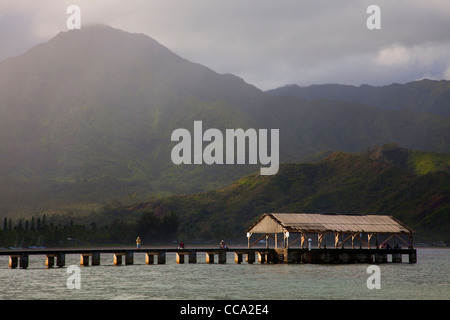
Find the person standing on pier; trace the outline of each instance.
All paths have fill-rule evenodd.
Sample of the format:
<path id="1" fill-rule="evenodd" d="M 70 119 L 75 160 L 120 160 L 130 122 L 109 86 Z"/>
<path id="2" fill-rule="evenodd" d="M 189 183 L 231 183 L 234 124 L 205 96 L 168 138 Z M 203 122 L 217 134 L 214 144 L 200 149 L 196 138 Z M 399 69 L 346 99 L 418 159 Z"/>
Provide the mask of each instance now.
<path id="1" fill-rule="evenodd" d="M 142 248 L 141 247 L 141 240 L 139 236 L 138 236 L 136 240 L 137 248 L 138 249 Z"/>
<path id="2" fill-rule="evenodd" d="M 220 245 L 221 248 L 224 249 L 228 249 L 228 248 L 225 242 L 223 241 L 225 240 L 221 240 Z"/>

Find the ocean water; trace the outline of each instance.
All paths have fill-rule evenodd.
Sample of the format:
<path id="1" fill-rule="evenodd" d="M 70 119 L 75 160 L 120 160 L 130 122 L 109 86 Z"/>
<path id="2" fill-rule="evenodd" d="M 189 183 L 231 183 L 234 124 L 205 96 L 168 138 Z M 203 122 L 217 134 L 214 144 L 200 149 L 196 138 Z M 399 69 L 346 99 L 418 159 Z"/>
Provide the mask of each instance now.
<path id="1" fill-rule="evenodd" d="M 294 300 L 314 299 L 369 300 L 373 299 L 394 300 L 398 299 L 431 300 L 450 300 L 450 249 L 418 248 L 417 264 L 409 264 L 406 255 L 403 263 L 395 264 L 391 263 L 380 264 L 379 289 L 369 289 L 367 285 L 368 278 L 373 274 L 367 272 L 368 264 L 317 265 L 313 264 L 246 264 L 235 264 L 233 252 L 228 254 L 226 264 L 206 264 L 203 256 L 199 253 L 197 264 L 177 264 L 175 254 L 168 253 L 164 265 L 146 265 L 144 253 L 135 253 L 134 258 L 134 265 L 113 266 L 113 254 L 101 254 L 101 266 L 80 267 L 78 254 L 66 256 L 66 268 L 45 269 L 45 256 L 30 256 L 29 269 L 8 269 L 8 256 L 0 256 L 0 299 L 27 300 L 41 299 L 48 300 L 153 300 L 157 299 L 170 300 Z M 79 289 L 70 289 L 67 283 L 73 272 L 68 273 L 70 265 L 78 266 L 79 274 Z"/>

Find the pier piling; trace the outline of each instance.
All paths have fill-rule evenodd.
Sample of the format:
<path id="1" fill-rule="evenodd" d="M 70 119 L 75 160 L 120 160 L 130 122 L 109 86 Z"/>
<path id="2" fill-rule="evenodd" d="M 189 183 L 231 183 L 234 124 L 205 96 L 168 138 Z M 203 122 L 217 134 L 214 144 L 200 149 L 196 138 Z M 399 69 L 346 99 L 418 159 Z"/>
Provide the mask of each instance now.
<path id="1" fill-rule="evenodd" d="M 185 259 L 184 259 L 186 255 L 189 255 L 189 252 L 177 252 L 176 255 L 176 260 L 177 264 L 183 264 Z"/>
<path id="2" fill-rule="evenodd" d="M 24 269 L 28 268 L 29 262 L 29 255 L 25 253 L 21 255 L 19 259 L 19 267 L 23 269 Z"/>
<path id="3" fill-rule="evenodd" d="M 82 254 L 84 253 L 80 254 L 80 264 L 81 266 L 85 266 L 85 267 L 89 266 L 89 256 L 90 258 L 91 254 Z"/>
<path id="4" fill-rule="evenodd" d="M 46 257 L 45 264 L 47 268 L 52 268 L 54 265 L 55 258 L 55 254 L 47 254 Z"/>
<path id="5" fill-rule="evenodd" d="M 242 263 L 243 253 L 237 252 L 235 252 L 235 263 L 239 264 Z"/>
<path id="6" fill-rule="evenodd" d="M 93 252 L 91 257 L 92 257 L 91 265 L 93 266 L 97 266 L 100 265 L 100 253 L 98 252 Z"/>
<path id="7" fill-rule="evenodd" d="M 10 255 L 9 258 L 9 268 L 14 269 L 18 267 L 24 269 L 28 267 L 28 254 L 23 254 L 21 255 Z"/>
<path id="8" fill-rule="evenodd" d="M 246 259 L 247 263 L 252 264 L 255 262 L 255 252 L 251 251 L 252 252 L 247 252 L 246 255 L 247 255 Z"/>
<path id="9" fill-rule="evenodd" d="M 417 263 L 417 255 L 416 250 L 414 250 L 410 252 L 409 255 L 409 263 Z"/>
<path id="10" fill-rule="evenodd" d="M 192 250 L 188 250 L 190 251 L 182 251 L 176 252 L 176 262 L 179 264 L 183 264 L 185 261 L 185 256 L 188 256 L 188 262 L 191 263 L 195 263 L 197 262 L 196 251 Z"/>
<path id="11" fill-rule="evenodd" d="M 226 255 L 227 251 L 222 249 L 223 250 L 211 251 L 206 251 L 206 263 L 213 264 L 214 262 L 214 256 L 217 255 L 218 255 L 218 263 L 221 264 L 225 264 L 226 262 Z"/>
<path id="12" fill-rule="evenodd" d="M 65 266 L 65 253 L 59 253 L 57 254 L 56 255 L 56 265 L 60 268 L 61 268 Z"/>
<path id="13" fill-rule="evenodd" d="M 267 254 L 263 252 L 257 252 L 258 258 L 258 262 L 261 263 L 265 263 L 266 261 Z"/>
<path id="14" fill-rule="evenodd" d="M 150 265 L 153 264 L 154 264 L 155 259 L 154 258 L 156 255 L 157 259 L 157 264 L 165 264 L 166 262 L 166 252 L 164 251 L 157 251 L 155 252 L 147 252 L 145 253 L 146 257 L 146 264 Z"/>
<path id="15" fill-rule="evenodd" d="M 118 252 L 114 253 L 114 265 L 122 265 L 122 261 L 123 261 L 122 257 L 125 257 L 125 264 L 128 265 L 133 265 L 134 261 L 134 257 L 133 252 Z"/>

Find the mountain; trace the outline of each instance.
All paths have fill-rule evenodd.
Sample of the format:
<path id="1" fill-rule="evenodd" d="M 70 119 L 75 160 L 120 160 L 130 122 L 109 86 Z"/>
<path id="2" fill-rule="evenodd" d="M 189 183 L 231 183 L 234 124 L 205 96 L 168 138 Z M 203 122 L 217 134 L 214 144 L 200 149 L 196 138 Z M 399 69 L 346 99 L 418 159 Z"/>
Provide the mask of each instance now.
<path id="1" fill-rule="evenodd" d="M 0 61 L 0 210 L 3 216 L 23 216 L 42 212 L 84 214 L 95 210 L 114 199 L 122 201 L 139 201 L 165 195 L 197 192 L 222 188 L 243 176 L 259 170 L 260 165 L 174 165 L 171 160 L 171 151 L 176 143 L 170 141 L 172 132 L 179 128 L 185 128 L 192 132 L 194 120 L 202 120 L 204 129 L 215 128 L 221 130 L 239 128 L 280 129 L 280 161 L 284 163 L 300 161 L 331 150 L 354 152 L 364 150 L 369 146 L 395 142 L 403 147 L 432 152 L 450 153 L 450 119 L 430 113 L 424 114 L 408 111 L 389 111 L 356 102 L 323 100 L 309 101 L 293 97 L 276 97 L 265 93 L 236 76 L 229 74 L 219 74 L 204 66 L 184 59 L 145 34 L 132 34 L 105 26 L 93 26 L 60 33 L 52 39 L 31 49 L 22 55 Z"/>
<path id="2" fill-rule="evenodd" d="M 442 80 L 436 81 L 425 79 L 424 80 L 411 82 L 404 84 L 393 84 L 386 86 L 381 86 L 377 87 L 368 85 L 355 86 L 335 84 L 314 85 L 305 87 L 300 87 L 296 85 L 290 85 L 266 91 L 268 94 L 276 96 L 290 96 L 299 97 L 307 100 L 322 99 L 326 99 L 358 102 L 388 110 L 408 110 L 416 112 L 428 112 L 450 117 L 450 81 Z"/>
<path id="3" fill-rule="evenodd" d="M 158 188 L 158 181 L 170 180 L 170 177 L 159 178 L 161 172 L 168 174 L 167 167 L 174 169 L 172 175 L 196 175 L 197 168 L 181 168 L 170 164 L 171 132 L 178 127 L 192 127 L 193 120 L 202 119 L 218 127 L 240 127 L 255 122 L 245 109 L 259 105 L 258 101 L 250 102 L 262 94 L 260 90 L 231 75 L 220 75 L 205 67 L 185 60 L 147 36 L 129 33 L 103 26 L 94 26 L 74 31 L 62 32 L 46 43 L 39 45 L 18 57 L 5 60 L 0 63 L 0 170 L 3 211 L 28 210 L 37 204 L 36 210 L 83 201 L 89 203 L 141 192 L 145 197 L 155 189 L 176 191 L 179 180 L 174 178 L 168 188 L 164 183 Z M 227 103 L 237 98 L 247 99 L 244 105 Z M 227 170 L 227 175 L 233 176 L 233 170 Z"/>
<path id="4" fill-rule="evenodd" d="M 184 239 L 241 239 L 245 238 L 245 229 L 265 212 L 294 212 L 360 214 L 383 214 L 392 215 L 404 222 L 415 230 L 417 239 L 424 241 L 450 240 L 450 155 L 446 154 L 420 152 L 397 147 L 393 145 L 387 145 L 356 154 L 336 152 L 319 161 L 308 163 L 297 163 L 283 164 L 278 174 L 273 176 L 262 176 L 254 174 L 241 178 L 229 187 L 218 190 L 189 195 L 171 196 L 134 206 L 129 216 L 138 211 L 153 210 L 162 214 L 166 212 L 174 213 L 179 217 L 180 223 L 179 238 Z M 428 163 L 428 169 L 424 171 L 424 163 Z"/>

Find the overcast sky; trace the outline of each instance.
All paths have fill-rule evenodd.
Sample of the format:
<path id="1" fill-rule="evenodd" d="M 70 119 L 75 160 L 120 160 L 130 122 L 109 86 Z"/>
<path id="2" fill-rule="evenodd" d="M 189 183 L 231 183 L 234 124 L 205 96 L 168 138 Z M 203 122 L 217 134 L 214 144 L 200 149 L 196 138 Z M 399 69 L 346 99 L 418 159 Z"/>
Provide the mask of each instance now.
<path id="1" fill-rule="evenodd" d="M 50 39 L 59 32 L 67 30 L 66 21 L 69 16 L 66 12 L 68 6 L 74 4 L 81 8 L 81 27 L 94 23 L 106 24 L 129 32 L 143 33 L 155 39 L 182 57 L 205 65 L 219 73 L 231 73 L 264 90 L 290 84 L 306 85 L 326 83 L 386 85 L 396 82 L 404 83 L 425 78 L 436 79 L 450 79 L 450 0 L 228 0 L 0 0 L 0 59 L 20 54 L 32 46 Z M 381 30 L 369 30 L 365 24 L 370 15 L 366 12 L 368 5 L 377 4 L 381 10 Z"/>

